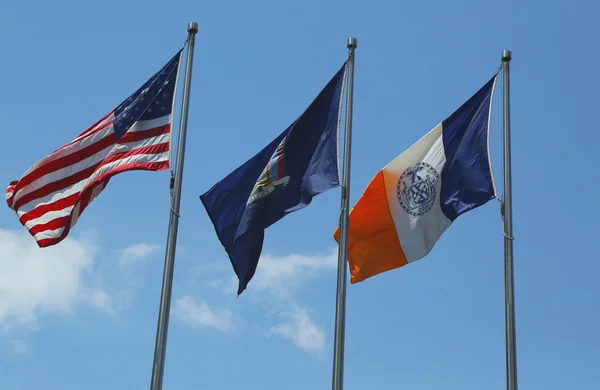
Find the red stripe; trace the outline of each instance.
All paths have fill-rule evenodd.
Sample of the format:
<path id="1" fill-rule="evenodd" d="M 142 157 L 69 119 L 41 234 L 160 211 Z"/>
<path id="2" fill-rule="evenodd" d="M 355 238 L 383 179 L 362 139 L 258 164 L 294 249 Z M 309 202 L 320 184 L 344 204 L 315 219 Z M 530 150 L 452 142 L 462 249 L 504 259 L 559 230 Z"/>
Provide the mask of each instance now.
<path id="1" fill-rule="evenodd" d="M 111 133 L 96 142 L 70 154 L 45 163 L 41 160 L 42 165 L 19 180 L 11 183 L 7 189 L 7 204 L 16 211 L 23 205 L 70 187 L 88 178 L 103 166 L 120 160 L 138 155 L 158 154 L 168 152 L 170 147 L 170 141 L 118 153 L 110 153 L 100 162 L 67 177 L 63 177 L 36 190 L 23 196 L 15 202 L 14 196 L 20 190 L 42 177 L 65 167 L 71 166 L 115 144 L 114 133 Z M 134 162 L 118 166 L 111 169 L 99 176 L 85 187 L 82 191 L 48 204 L 37 206 L 30 212 L 24 214 L 18 219 L 23 225 L 52 211 L 58 211 L 72 206 L 71 211 L 68 216 L 59 217 L 45 223 L 39 223 L 27 230 L 35 238 L 36 234 L 64 228 L 59 237 L 45 238 L 36 241 L 39 247 L 43 248 L 57 244 L 66 238 L 72 226 L 73 212 L 78 205 L 79 217 L 92 201 L 91 197 L 93 192 L 97 187 L 105 188 L 111 177 L 125 171 L 136 170 L 158 171 L 168 169 L 170 165 L 169 161 L 151 162 Z M 128 132 L 118 141 L 119 145 L 141 141 L 169 133 L 171 129 L 171 123 L 142 131 Z M 112 125 L 114 120 L 109 121 L 101 125 L 113 112 L 105 116 L 69 143 L 56 150 L 54 153 L 82 142 L 97 133 Z M 44 159 L 53 158 L 52 154 Z"/>
<path id="2" fill-rule="evenodd" d="M 57 244 L 58 243 L 64 239 L 64 237 L 59 237 L 57 238 L 52 238 L 44 239 L 37 241 L 38 246 L 41 248 L 42 248 Z"/>
<path id="3" fill-rule="evenodd" d="M 81 149 L 69 155 L 57 159 L 43 165 L 29 174 L 23 177 L 18 183 L 16 191 L 18 191 L 39 178 L 59 169 L 75 164 L 85 159 L 114 144 L 116 140 L 114 133 L 111 133 L 97 142 Z"/>
<path id="4" fill-rule="evenodd" d="M 82 193 L 79 200 L 79 209 L 78 213 L 79 213 L 78 217 L 80 216 L 88 205 L 90 201 L 91 194 L 95 186 L 88 186 Z M 72 211 L 70 215 L 72 218 Z"/>
<path id="5" fill-rule="evenodd" d="M 89 200 L 85 200 L 86 193 L 79 192 L 52 203 L 39 206 L 34 209 L 30 212 L 22 215 L 19 220 L 23 224 L 33 219 L 38 218 L 51 211 L 57 211 L 73 205 L 80 201 L 84 202 L 86 207 Z M 137 149 L 131 151 L 109 156 L 102 164 L 103 165 L 125 158 L 137 155 L 148 154 L 156 154 L 168 151 L 169 147 L 169 143 L 163 143 L 165 144 L 154 145 Z M 52 185 L 48 185 L 27 195 L 20 199 L 18 203 L 20 203 L 23 198 L 27 198 L 32 194 L 36 193 L 41 190 Z M 99 177 L 103 177 L 119 168 L 117 167 L 111 170 Z M 94 182 L 89 184 L 84 190 L 84 192 L 94 183 L 98 182 L 98 178 Z M 45 196 L 55 191 L 51 188 L 47 194 L 40 196 L 41 197 Z M 80 214 L 84 210 L 80 208 Z M 152 163 L 140 163 L 143 164 L 154 164 Z M 129 166 L 132 164 L 127 164 L 124 166 Z M 79 180 L 70 185 L 77 183 Z M 90 191 L 87 196 L 92 193 Z M 87 177 L 88 175 L 83 175 Z"/>
<path id="6" fill-rule="evenodd" d="M 139 162 L 126 164 L 118 166 L 101 175 L 86 187 L 81 198 L 87 197 L 88 201 L 93 188 L 100 183 L 105 182 L 105 188 L 111 178 L 117 174 L 126 171 L 140 170 L 153 171 L 157 171 L 164 170 L 169 168 L 169 161 L 167 161 L 148 163 L 141 163 Z M 80 217 L 87 204 L 82 207 L 80 205 L 79 213 Z M 68 230 L 72 226 L 68 225 L 62 235 L 68 234 Z"/>
<path id="7" fill-rule="evenodd" d="M 63 146 L 53 152 L 54 153 L 67 147 L 77 142 L 79 142 L 98 132 L 103 130 L 108 126 L 114 123 L 114 119 L 111 120 L 101 126 L 101 127 L 94 129 L 99 124 L 111 115 L 114 112 L 110 112 L 110 113 L 106 115 L 98 121 L 76 137 L 74 140 Z"/>
<path id="8" fill-rule="evenodd" d="M 169 150 L 169 142 L 153 145 L 152 145 L 141 148 L 134 149 L 130 151 L 112 154 L 110 155 L 104 160 L 102 166 L 112 162 L 129 157 L 137 155 L 148 154 L 155 154 L 164 153 Z"/>
<path id="9" fill-rule="evenodd" d="M 170 129 L 170 124 L 166 124 L 168 125 L 161 126 L 154 128 L 142 131 L 131 132 L 125 133 L 125 135 L 119 140 L 118 144 L 123 144 L 137 141 L 152 137 L 153 137 L 169 133 Z"/>
<path id="10" fill-rule="evenodd" d="M 70 214 L 66 216 L 60 217 L 43 224 L 38 224 L 34 226 L 29 229 L 30 234 L 33 235 L 49 230 L 53 230 L 58 229 L 67 225 L 71 217 Z"/>
<path id="11" fill-rule="evenodd" d="M 93 187 L 88 191 L 87 191 L 80 204 L 79 211 L 79 216 L 80 216 L 89 204 L 91 201 L 91 195 L 95 189 L 96 188 L 100 186 L 104 186 L 105 187 L 108 183 L 110 179 L 111 178 L 108 178 L 102 182 L 100 182 Z"/>
<path id="12" fill-rule="evenodd" d="M 59 169 L 75 164 L 93 155 L 115 143 L 116 139 L 113 132 L 98 141 L 69 155 L 54 160 L 43 165 L 34 171 L 20 179 L 15 189 L 16 193 L 26 185 L 31 183 L 39 178 Z M 165 134 L 170 131 L 170 124 L 147 130 L 130 133 L 126 133 L 119 141 L 120 144 L 138 141 L 155 136 Z"/>
<path id="13" fill-rule="evenodd" d="M 169 161 L 161 161 L 163 162 L 147 163 L 133 163 L 120 166 L 102 175 L 89 185 L 91 186 L 86 187 L 86 192 L 102 181 L 108 182 L 111 177 L 117 174 L 125 171 L 136 170 L 159 171 L 164 170 L 169 168 Z M 40 248 L 51 246 L 59 243 L 67 236 L 71 228 L 70 219 L 72 216 L 72 211 L 65 225 L 64 226 L 65 228 L 59 237 L 36 240 L 36 242 Z M 80 217 L 83 211 L 80 208 Z M 31 233 L 31 229 L 27 230 Z"/>
<path id="14" fill-rule="evenodd" d="M 112 111 L 103 117 L 87 129 L 75 138 L 78 138 L 84 135 L 89 132 L 100 123 L 110 116 L 112 113 L 113 115 L 114 110 Z"/>
<path id="15" fill-rule="evenodd" d="M 57 151 L 67 148 L 67 147 L 76 143 L 82 142 L 87 139 L 99 132 L 103 131 L 104 130 L 109 126 L 113 125 L 114 121 L 114 118 L 106 123 L 96 129 L 95 129 L 84 136 L 78 136 L 76 139 L 60 148 Z"/>
<path id="16" fill-rule="evenodd" d="M 14 209 L 17 209 L 21 206 L 28 203 L 37 198 L 41 198 L 61 189 L 67 188 L 81 181 L 90 176 L 103 165 L 116 161 L 123 158 L 141 154 L 145 154 L 162 153 L 168 151 L 169 143 L 163 143 L 165 144 L 153 145 L 125 152 L 109 155 L 103 160 L 93 165 L 70 176 L 52 182 L 19 198 L 15 204 Z"/>
<path id="17" fill-rule="evenodd" d="M 97 183 L 103 180 L 111 177 L 117 174 L 125 171 L 134 170 L 138 170 L 157 171 L 164 170 L 169 168 L 169 160 L 166 161 L 147 163 L 148 162 L 140 163 L 139 162 L 121 165 L 111 170 L 100 176 L 92 183 Z"/>
<path id="18" fill-rule="evenodd" d="M 11 208 L 13 200 L 14 194 L 14 189 L 18 181 L 11 181 L 8 186 L 6 190 L 6 194 L 10 194 L 9 195 L 6 199 L 9 208 Z"/>
<path id="19" fill-rule="evenodd" d="M 38 218 L 51 211 L 55 211 L 62 210 L 76 203 L 77 199 L 79 196 L 79 192 L 58 200 L 54 202 L 38 206 L 30 212 L 24 214 L 18 219 L 23 225 L 27 222 L 34 219 Z"/>
<path id="20" fill-rule="evenodd" d="M 79 182 L 92 175 L 96 169 L 101 163 L 99 163 L 80 171 L 75 174 L 53 182 L 46 185 L 19 198 L 16 202 L 14 208 L 17 209 L 26 204 L 36 199 L 44 197 L 59 190 L 67 188 Z"/>

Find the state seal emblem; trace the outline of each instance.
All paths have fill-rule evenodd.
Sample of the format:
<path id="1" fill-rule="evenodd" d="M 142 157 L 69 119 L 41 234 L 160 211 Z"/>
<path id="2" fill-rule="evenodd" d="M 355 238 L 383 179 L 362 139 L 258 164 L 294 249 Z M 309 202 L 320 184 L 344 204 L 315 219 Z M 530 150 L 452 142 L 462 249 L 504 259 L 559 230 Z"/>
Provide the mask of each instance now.
<path id="1" fill-rule="evenodd" d="M 247 204 L 252 203 L 271 194 L 279 186 L 287 186 L 291 176 L 286 175 L 284 156 L 284 145 L 287 137 L 284 137 L 277 148 L 264 169 L 261 175 L 255 184 L 248 200 Z"/>

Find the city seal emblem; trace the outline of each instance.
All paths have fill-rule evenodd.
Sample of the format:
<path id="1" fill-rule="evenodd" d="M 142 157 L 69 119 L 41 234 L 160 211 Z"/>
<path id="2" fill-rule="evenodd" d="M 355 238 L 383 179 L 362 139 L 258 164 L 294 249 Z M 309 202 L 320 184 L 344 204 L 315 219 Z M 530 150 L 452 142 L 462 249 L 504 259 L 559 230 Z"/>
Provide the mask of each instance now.
<path id="1" fill-rule="evenodd" d="M 439 177 L 438 172 L 429 164 L 422 162 L 404 170 L 397 183 L 397 196 L 399 203 L 404 210 L 409 214 L 416 217 L 426 214 L 433 206 L 436 196 L 436 187 Z"/>

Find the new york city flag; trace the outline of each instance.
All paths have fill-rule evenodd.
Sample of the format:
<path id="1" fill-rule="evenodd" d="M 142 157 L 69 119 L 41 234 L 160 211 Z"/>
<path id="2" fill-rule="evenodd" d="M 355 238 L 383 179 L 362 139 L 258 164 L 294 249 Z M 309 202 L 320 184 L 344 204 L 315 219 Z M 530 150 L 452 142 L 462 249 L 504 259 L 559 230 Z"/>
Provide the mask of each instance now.
<path id="1" fill-rule="evenodd" d="M 496 80 L 496 74 L 483 87 L 446 119 L 440 123 L 409 148 L 390 162 L 375 175 L 349 214 L 350 226 L 348 232 L 348 258 L 352 283 L 357 283 L 380 273 L 395 269 L 425 257 L 432 249 L 445 230 L 461 215 L 485 204 L 496 196 L 489 152 L 489 122 L 493 92 Z M 341 232 L 337 227 L 333 237 L 339 242 Z"/>
<path id="2" fill-rule="evenodd" d="M 263 246 L 264 230 L 288 214 L 307 206 L 315 196 L 339 185 L 338 156 L 338 141 L 342 93 L 346 65 L 345 63 L 302 115 L 261 151 L 216 184 L 200 198 L 213 224 L 219 239 L 226 251 L 239 281 L 238 295 L 242 293 L 255 273 Z"/>

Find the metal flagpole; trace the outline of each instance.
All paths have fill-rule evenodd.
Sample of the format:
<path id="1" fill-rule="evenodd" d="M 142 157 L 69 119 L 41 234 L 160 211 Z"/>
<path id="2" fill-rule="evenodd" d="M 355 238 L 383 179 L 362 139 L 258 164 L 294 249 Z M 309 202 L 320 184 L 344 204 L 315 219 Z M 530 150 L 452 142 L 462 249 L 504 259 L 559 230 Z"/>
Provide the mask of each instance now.
<path id="1" fill-rule="evenodd" d="M 349 216 L 350 165 L 351 157 L 352 122 L 353 102 L 354 64 L 355 49 L 357 48 L 357 39 L 350 37 L 347 42 L 347 47 L 349 52 L 347 64 L 348 66 L 348 88 L 346 106 L 346 117 L 344 145 L 343 175 L 340 220 L 340 237 L 338 255 L 338 264 L 337 287 L 334 342 L 332 390 L 343 390 L 344 360 L 345 319 L 346 309 L 347 262 Z"/>
<path id="2" fill-rule="evenodd" d="M 170 307 L 177 234 L 181 193 L 186 137 L 190 90 L 195 39 L 195 35 L 198 31 L 198 24 L 191 21 L 188 25 L 188 42 L 187 57 L 180 125 L 174 183 L 172 181 L 171 207 L 162 286 L 156 338 L 154 358 L 151 381 L 151 390 L 161 390 L 162 386 L 167 338 Z"/>
<path id="3" fill-rule="evenodd" d="M 503 74 L 503 116 L 504 138 L 504 190 L 503 213 L 504 242 L 505 264 L 505 304 L 506 338 L 506 364 L 507 390 L 517 390 L 516 338 L 515 333 L 514 283 L 513 266 L 513 255 L 512 208 L 512 188 L 511 155 L 510 120 L 510 105 L 509 64 L 512 58 L 511 50 L 505 50 L 502 52 Z"/>

